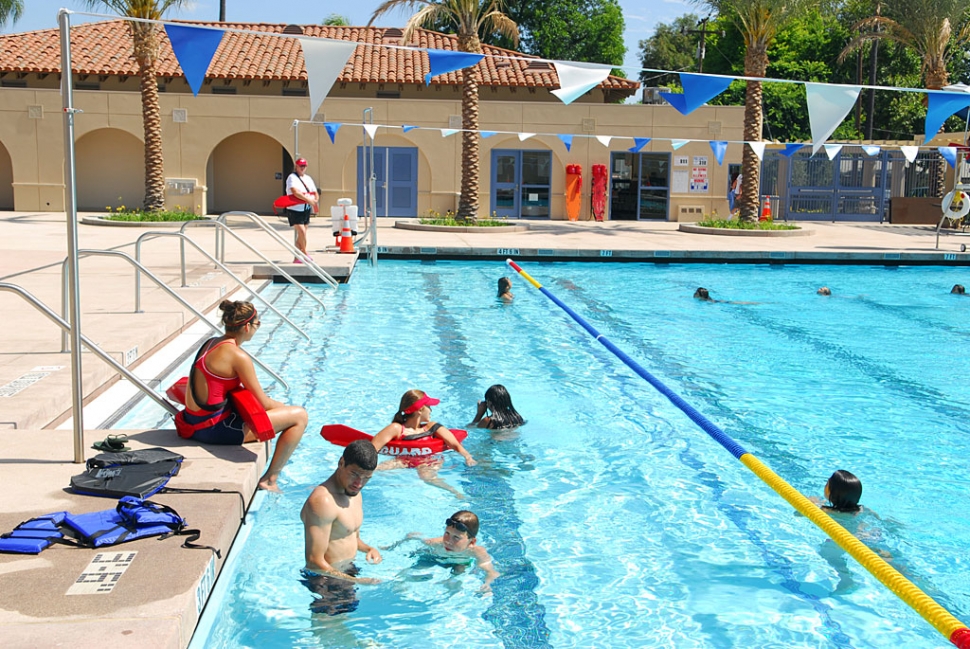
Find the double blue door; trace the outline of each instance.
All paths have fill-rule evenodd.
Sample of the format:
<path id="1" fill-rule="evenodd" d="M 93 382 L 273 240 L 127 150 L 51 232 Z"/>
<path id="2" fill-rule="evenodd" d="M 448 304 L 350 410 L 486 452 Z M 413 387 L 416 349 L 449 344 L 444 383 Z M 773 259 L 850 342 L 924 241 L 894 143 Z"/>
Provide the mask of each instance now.
<path id="1" fill-rule="evenodd" d="M 505 150 L 492 150 L 491 161 L 491 211 L 500 217 L 516 218 L 525 217 L 549 217 L 551 196 L 551 151 Z"/>
<path id="2" fill-rule="evenodd" d="M 403 217 L 417 217 L 417 147 L 374 147 L 374 158 L 373 171 L 376 177 L 376 216 Z M 370 160 L 364 147 L 358 147 L 357 156 L 357 201 L 363 212 L 365 202 L 364 189 L 371 177 Z"/>

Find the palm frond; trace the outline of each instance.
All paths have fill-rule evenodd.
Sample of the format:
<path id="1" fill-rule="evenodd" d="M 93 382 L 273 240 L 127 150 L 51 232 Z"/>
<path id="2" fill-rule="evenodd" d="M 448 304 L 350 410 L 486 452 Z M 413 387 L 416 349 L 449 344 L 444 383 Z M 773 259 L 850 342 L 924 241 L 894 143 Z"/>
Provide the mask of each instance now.
<path id="1" fill-rule="evenodd" d="M 454 17 L 447 7 L 443 5 L 434 3 L 426 3 L 427 6 L 423 7 L 409 18 L 403 31 L 402 43 L 408 43 L 412 39 L 414 32 L 418 29 L 430 24 L 432 25 L 449 20 L 454 22 Z"/>
<path id="2" fill-rule="evenodd" d="M 492 32 L 496 32 L 512 41 L 513 45 L 517 47 L 519 40 L 519 34 L 518 25 L 510 17 L 499 11 L 494 11 L 482 17 L 482 24 L 487 25 Z"/>
<path id="3" fill-rule="evenodd" d="M 371 26 L 376 19 L 384 15 L 393 11 L 411 11 L 423 5 L 429 5 L 434 4 L 428 0 L 385 0 L 385 2 L 381 3 L 374 11 L 366 26 Z"/>

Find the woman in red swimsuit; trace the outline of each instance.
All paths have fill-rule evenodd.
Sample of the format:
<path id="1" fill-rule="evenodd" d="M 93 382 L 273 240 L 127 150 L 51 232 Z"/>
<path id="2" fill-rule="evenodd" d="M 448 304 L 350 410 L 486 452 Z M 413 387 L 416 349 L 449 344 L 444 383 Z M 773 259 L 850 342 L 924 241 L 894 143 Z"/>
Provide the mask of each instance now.
<path id="1" fill-rule="evenodd" d="M 223 300 L 220 306 L 225 335 L 206 342 L 189 375 L 189 387 L 185 396 L 186 409 L 184 415 L 186 422 L 195 425 L 213 419 L 213 425 L 195 430 L 191 439 L 210 444 L 239 444 L 258 441 L 256 436 L 226 402 L 229 391 L 241 385 L 253 394 L 266 411 L 275 431 L 281 432 L 267 471 L 257 484 L 259 488 L 279 492 L 277 483 L 280 472 L 301 439 L 308 422 L 308 415 L 303 407 L 286 405 L 269 398 L 260 386 L 251 357 L 240 348 L 242 344 L 252 339 L 261 324 L 254 306 L 250 302 Z"/>
<path id="2" fill-rule="evenodd" d="M 438 405 L 440 401 L 429 396 L 421 390 L 409 390 L 402 397 L 399 408 L 390 424 L 383 429 L 371 440 L 378 452 L 391 441 L 399 439 L 418 439 L 425 436 L 437 436 L 451 449 L 462 455 L 467 466 L 475 466 L 476 462 L 448 428 L 430 420 L 432 406 Z M 442 459 L 438 456 L 431 456 L 398 457 L 378 464 L 378 470 L 406 467 L 417 469 L 420 478 L 426 482 L 450 492 L 462 499 L 464 495 L 436 475 L 442 464 Z"/>

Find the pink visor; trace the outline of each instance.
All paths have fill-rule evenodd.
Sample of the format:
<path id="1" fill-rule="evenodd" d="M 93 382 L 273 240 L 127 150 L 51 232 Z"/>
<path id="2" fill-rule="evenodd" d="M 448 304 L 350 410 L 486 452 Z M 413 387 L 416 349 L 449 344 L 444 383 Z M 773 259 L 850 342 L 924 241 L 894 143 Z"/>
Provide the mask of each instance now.
<path id="1" fill-rule="evenodd" d="M 435 406 L 439 404 L 440 400 L 431 397 L 427 395 L 425 395 L 403 411 L 403 414 L 408 415 L 412 414 L 425 406 Z"/>

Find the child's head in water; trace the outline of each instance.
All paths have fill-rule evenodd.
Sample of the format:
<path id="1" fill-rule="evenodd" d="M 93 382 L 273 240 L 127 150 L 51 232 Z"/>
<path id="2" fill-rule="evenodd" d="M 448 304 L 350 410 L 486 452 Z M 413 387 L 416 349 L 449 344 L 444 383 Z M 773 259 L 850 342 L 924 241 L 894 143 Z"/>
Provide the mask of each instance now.
<path id="1" fill-rule="evenodd" d="M 862 485 L 860 480 L 851 472 L 844 470 L 836 470 L 826 483 L 824 494 L 826 499 L 830 502 L 832 506 L 826 506 L 822 509 L 830 509 L 835 511 L 852 513 L 860 511 L 859 501 L 862 493 Z"/>
<path id="2" fill-rule="evenodd" d="M 498 297 L 506 296 L 511 295 L 512 281 L 507 277 L 501 277 L 498 281 Z"/>
<path id="3" fill-rule="evenodd" d="M 479 528 L 479 520 L 476 514 L 467 510 L 460 510 L 447 519 L 445 532 L 442 538 L 442 544 L 447 552 L 461 552 L 467 550 L 470 546 L 475 545 Z"/>

